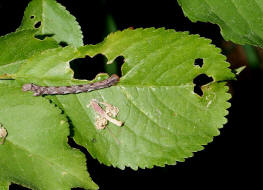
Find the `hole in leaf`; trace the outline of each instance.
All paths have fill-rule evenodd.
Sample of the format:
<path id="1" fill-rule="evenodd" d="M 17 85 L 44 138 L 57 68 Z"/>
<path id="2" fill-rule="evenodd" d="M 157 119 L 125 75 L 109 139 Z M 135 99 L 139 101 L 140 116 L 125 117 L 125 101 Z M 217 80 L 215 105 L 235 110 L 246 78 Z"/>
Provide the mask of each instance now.
<path id="1" fill-rule="evenodd" d="M 31 18 L 29 19 L 34 19 L 36 17 L 33 15 L 29 17 Z"/>
<path id="2" fill-rule="evenodd" d="M 69 45 L 67 44 L 69 43 L 62 41 L 58 44 L 62 47 L 65 47 Z"/>
<path id="3" fill-rule="evenodd" d="M 195 59 L 194 65 L 196 65 L 200 67 L 202 67 L 204 63 L 203 64 L 203 59 L 199 58 L 197 59 Z"/>
<path id="4" fill-rule="evenodd" d="M 107 59 L 104 55 L 100 54 L 98 54 L 92 58 L 88 56 L 87 56 L 84 58 L 82 58 L 76 59 L 70 62 L 70 67 L 74 72 L 74 78 L 77 79 L 83 79 L 90 80 L 94 79 L 97 74 L 101 73 L 105 73 L 105 71 L 104 66 L 107 60 Z"/>
<path id="5" fill-rule="evenodd" d="M 37 22 L 34 26 L 35 28 L 39 28 L 41 25 L 41 21 Z"/>
<path id="6" fill-rule="evenodd" d="M 54 36 L 54 34 L 42 34 L 40 35 L 35 35 L 35 39 L 36 38 L 40 40 L 44 40 L 45 38 Z"/>
<path id="7" fill-rule="evenodd" d="M 121 68 L 124 62 L 124 58 L 123 56 L 119 56 L 110 64 L 106 64 L 105 66 L 105 70 L 109 75 L 116 74 L 120 77 L 122 76 Z"/>
<path id="8" fill-rule="evenodd" d="M 203 92 L 201 88 L 202 86 L 207 84 L 213 81 L 213 78 L 211 77 L 209 77 L 205 74 L 202 74 L 198 75 L 198 76 L 194 78 L 193 83 L 195 84 L 194 89 L 194 93 L 199 94 L 197 95 L 202 96 L 203 94 Z"/>
<path id="9" fill-rule="evenodd" d="M 27 188 L 19 185 L 15 184 L 12 183 L 9 187 L 9 190 L 31 190 Z"/>
<path id="10" fill-rule="evenodd" d="M 121 67 L 124 61 L 124 57 L 120 56 L 115 59 L 112 64 L 107 64 L 107 57 L 101 54 L 98 54 L 92 58 L 88 56 L 84 57 L 86 58 L 81 58 L 73 60 L 70 63 L 70 67 L 74 72 L 74 78 L 77 79 L 84 80 L 82 79 L 91 80 L 95 78 L 97 74 L 102 73 L 108 73 L 109 75 L 116 74 L 121 77 Z"/>

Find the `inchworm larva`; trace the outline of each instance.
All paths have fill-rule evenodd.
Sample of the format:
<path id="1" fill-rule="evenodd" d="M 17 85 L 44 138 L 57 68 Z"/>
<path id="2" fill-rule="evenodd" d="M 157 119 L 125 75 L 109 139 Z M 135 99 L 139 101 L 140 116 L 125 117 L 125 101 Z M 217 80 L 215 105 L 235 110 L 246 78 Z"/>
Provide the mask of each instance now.
<path id="1" fill-rule="evenodd" d="M 22 90 L 25 91 L 32 91 L 35 93 L 32 95 L 36 96 L 45 95 L 58 95 L 71 94 L 75 94 L 83 92 L 89 92 L 95 90 L 106 88 L 114 85 L 119 81 L 119 77 L 117 75 L 113 74 L 112 76 L 105 80 L 98 82 L 83 85 L 63 86 L 40 86 L 33 84 L 27 84 L 23 85 Z"/>

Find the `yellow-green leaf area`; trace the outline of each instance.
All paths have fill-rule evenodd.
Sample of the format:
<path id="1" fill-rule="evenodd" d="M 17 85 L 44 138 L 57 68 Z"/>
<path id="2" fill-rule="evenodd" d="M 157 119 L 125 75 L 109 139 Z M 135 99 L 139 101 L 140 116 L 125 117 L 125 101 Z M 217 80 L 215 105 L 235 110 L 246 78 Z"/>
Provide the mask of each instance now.
<path id="1" fill-rule="evenodd" d="M 0 190 L 8 190 L 9 188 L 10 183 L 4 180 L 3 181 L 0 177 Z"/>

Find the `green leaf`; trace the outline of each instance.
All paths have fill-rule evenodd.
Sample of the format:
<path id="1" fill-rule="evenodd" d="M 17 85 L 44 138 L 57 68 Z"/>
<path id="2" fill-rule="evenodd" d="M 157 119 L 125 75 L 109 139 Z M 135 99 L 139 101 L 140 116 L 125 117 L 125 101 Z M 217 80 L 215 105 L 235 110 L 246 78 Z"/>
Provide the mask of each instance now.
<path id="1" fill-rule="evenodd" d="M 97 189 L 97 187 L 90 178 L 86 170 L 85 157 L 80 151 L 70 148 L 66 141 L 69 134 L 69 127 L 66 118 L 61 114 L 59 109 L 50 104 L 48 100 L 41 97 L 37 98 L 21 91 L 21 87 L 13 82 L 0 81 L 0 121 L 3 127 L 7 130 L 8 134 L 4 143 L 0 147 L 0 178 L 4 181 L 16 183 L 34 189 L 48 190 L 52 189 L 61 190 L 69 189 L 73 187 L 82 187 L 88 189 Z"/>
<path id="2" fill-rule="evenodd" d="M 58 47 L 57 43 L 53 40 L 49 38 L 42 40 L 37 39 L 33 36 L 36 34 L 36 30 L 23 30 L 17 32 L 11 33 L 5 36 L 0 37 L 0 75 L 4 74 L 6 73 L 11 74 L 17 71 L 19 67 L 25 60 L 29 58 L 33 55 L 40 52 L 44 51 L 44 50 Z"/>
<path id="3" fill-rule="evenodd" d="M 121 168 L 127 166 L 134 169 L 173 164 L 193 155 L 197 151 L 202 150 L 204 145 L 212 141 L 214 136 L 219 135 L 219 130 L 227 120 L 223 117 L 228 113 L 226 109 L 230 107 L 228 89 L 223 81 L 234 79 L 234 75 L 230 70 L 224 56 L 220 54 L 220 49 L 210 44 L 211 41 L 195 35 L 169 30 L 149 28 L 145 29 L 127 30 L 109 35 L 104 42 L 97 45 L 89 45 L 78 49 L 70 48 L 60 48 L 53 50 L 49 50 L 29 60 L 12 78 L 25 82 L 33 82 L 40 85 L 67 85 L 72 83 L 73 72 L 69 70 L 69 61 L 86 55 L 93 56 L 100 53 L 106 55 L 110 64 L 117 56 L 124 56 L 125 62 L 122 67 L 122 76 L 118 85 L 108 88 L 88 93 L 83 93 L 76 95 L 60 95 L 56 96 L 64 110 L 71 120 L 74 126 L 74 138 L 77 143 L 87 148 L 93 157 L 105 164 Z M 124 126 L 118 127 L 110 123 L 105 130 L 98 130 L 95 126 L 96 113 L 91 107 L 87 107 L 92 99 L 114 105 L 120 110 L 117 119 L 124 122 Z M 201 97 L 194 92 L 193 79 L 204 73 L 215 80 L 203 87 L 203 96 Z M 194 65 L 195 59 L 203 59 L 203 66 Z M 46 71 L 41 71 L 42 67 Z"/>
<path id="4" fill-rule="evenodd" d="M 19 30 L 24 29 L 35 29 L 37 25 L 35 24 L 41 24 L 39 28 L 39 34 L 47 35 L 51 35 L 57 42 L 65 42 L 70 45 L 78 47 L 83 45 L 83 38 L 81 29 L 75 17 L 70 14 L 65 8 L 65 7 L 58 3 L 54 0 L 32 0 L 29 4 L 24 14 L 24 19 L 23 17 L 22 23 Z"/>
<path id="5" fill-rule="evenodd" d="M 44 84 L 55 83 L 58 85 L 61 85 L 66 83 L 72 81 L 73 72 L 70 68 L 68 64 L 66 64 L 69 60 L 74 59 L 80 55 L 76 48 L 69 46 L 68 47 L 62 48 L 63 47 L 48 50 L 39 54 L 37 54 L 20 67 L 19 71 L 15 74 L 12 75 L 16 78 L 25 79 L 28 81 L 39 84 L 40 83 Z"/>
<path id="6" fill-rule="evenodd" d="M 263 48 L 263 30 L 262 32 L 263 24 L 262 20 L 263 12 L 263 1 L 259 0 L 241 0 L 243 1 L 232 0 L 178 0 L 178 2 L 182 8 L 185 14 L 191 21 L 195 22 L 199 21 L 206 22 L 210 22 L 219 25 L 223 36 L 226 40 L 230 40 L 236 43 L 243 44 L 249 44 L 258 46 Z"/>
<path id="7" fill-rule="evenodd" d="M 10 75 L 12 78 L 17 79 L 21 81 L 39 84 L 42 85 L 56 85 L 61 86 L 61 85 L 84 84 L 90 81 L 85 80 L 77 80 L 73 79 L 73 72 L 70 68 L 68 63 L 72 60 L 78 58 L 85 57 L 83 53 L 82 55 L 79 50 L 74 47 L 69 46 L 64 48 L 61 47 L 53 49 L 47 50 L 44 52 L 37 54 L 32 57 L 24 64 L 20 67 L 17 73 Z M 102 80 L 108 77 L 104 75 L 99 75 L 96 80 Z"/>

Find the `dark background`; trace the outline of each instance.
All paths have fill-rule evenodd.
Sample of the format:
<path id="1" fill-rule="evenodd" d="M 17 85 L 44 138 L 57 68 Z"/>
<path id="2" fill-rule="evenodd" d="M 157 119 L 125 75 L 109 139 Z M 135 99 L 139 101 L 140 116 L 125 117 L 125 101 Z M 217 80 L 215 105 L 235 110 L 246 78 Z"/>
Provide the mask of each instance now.
<path id="1" fill-rule="evenodd" d="M 245 65 L 248 67 L 239 76 L 237 81 L 229 82 L 230 90 L 233 96 L 231 100 L 232 106 L 229 110 L 228 122 L 221 131 L 221 135 L 214 138 L 213 142 L 207 145 L 203 151 L 195 153 L 194 157 L 186 159 L 185 163 L 178 163 L 174 166 L 166 166 L 165 168 L 157 167 L 150 169 L 134 171 L 130 169 L 122 170 L 104 166 L 99 164 L 97 160 L 93 160 L 86 151 L 87 159 L 88 171 L 95 182 L 99 185 L 101 190 L 118 189 L 176 189 L 180 186 L 185 188 L 192 187 L 198 188 L 231 187 L 244 186 L 249 185 L 253 190 L 252 186 L 257 184 L 260 170 L 261 136 L 262 95 L 261 89 L 263 89 L 262 84 L 263 75 L 262 70 L 262 50 L 254 47 L 236 45 L 230 42 L 225 42 L 221 36 L 219 26 L 208 23 L 191 23 L 183 14 L 181 9 L 178 5 L 176 0 L 149 1 L 145 0 L 126 0 L 122 1 L 106 0 L 73 0 L 57 0 L 62 4 L 76 17 L 82 28 L 84 37 L 85 44 L 94 44 L 102 41 L 107 32 L 107 26 L 106 18 L 111 15 L 118 29 L 122 30 L 129 27 L 163 27 L 180 31 L 190 31 L 191 34 L 198 34 L 203 37 L 210 38 L 214 44 L 222 49 L 224 54 L 227 56 L 232 68 L 236 68 Z M 22 19 L 24 10 L 29 2 L 28 0 L 0 0 L 0 36 L 14 31 L 19 26 Z M 247 58 L 251 55 L 247 50 L 249 48 L 256 57 L 256 61 Z M 24 189 L 16 185 L 12 185 L 11 189 Z"/>

